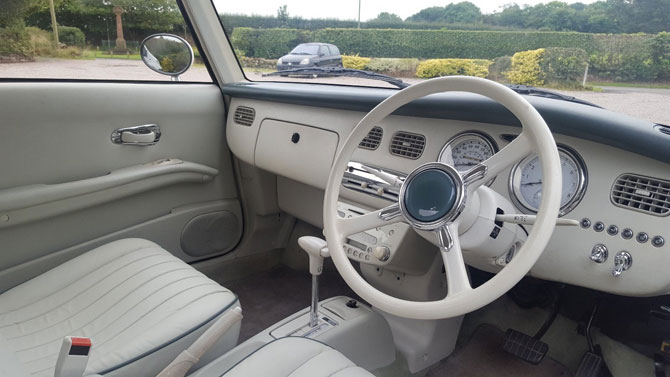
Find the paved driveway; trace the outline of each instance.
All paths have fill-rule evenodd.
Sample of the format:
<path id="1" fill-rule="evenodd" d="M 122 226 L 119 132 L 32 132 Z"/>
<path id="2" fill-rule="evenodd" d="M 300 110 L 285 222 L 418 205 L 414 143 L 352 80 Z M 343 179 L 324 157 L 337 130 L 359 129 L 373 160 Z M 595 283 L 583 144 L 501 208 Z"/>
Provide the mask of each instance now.
<path id="1" fill-rule="evenodd" d="M 154 72 L 147 68 L 141 61 L 117 59 L 76 60 L 42 59 L 35 62 L 25 63 L 0 64 L 0 78 L 44 78 L 121 80 L 153 80 L 166 81 L 170 78 Z M 604 87 L 602 92 L 580 92 L 561 91 L 562 93 L 577 97 L 609 109 L 635 117 L 665 124 L 670 124 L 670 89 Z M 250 72 L 247 77 L 252 80 L 272 80 L 335 83 L 354 85 L 383 86 L 391 86 L 383 82 L 357 78 L 292 78 L 262 77 L 261 73 Z M 181 78 L 186 81 L 211 81 L 206 68 L 202 66 L 194 66 Z M 420 79 L 405 79 L 410 83 L 420 81 Z"/>

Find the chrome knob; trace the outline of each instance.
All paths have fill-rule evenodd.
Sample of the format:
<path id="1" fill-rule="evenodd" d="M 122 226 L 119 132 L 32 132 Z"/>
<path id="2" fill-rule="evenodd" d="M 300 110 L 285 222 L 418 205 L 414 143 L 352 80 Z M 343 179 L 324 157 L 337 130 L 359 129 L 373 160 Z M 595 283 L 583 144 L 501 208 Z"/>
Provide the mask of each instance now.
<path id="1" fill-rule="evenodd" d="M 390 250 L 388 247 L 384 246 L 378 246 L 373 249 L 373 255 L 379 260 L 383 262 L 388 260 L 390 257 Z"/>
<path id="2" fill-rule="evenodd" d="M 608 256 L 608 250 L 606 246 L 602 244 L 596 244 L 592 249 L 591 251 L 590 260 L 597 263 L 603 263 L 607 260 Z"/>
<path id="3" fill-rule="evenodd" d="M 612 272 L 613 277 L 619 277 L 622 273 L 630 268 L 633 262 L 632 257 L 630 253 L 626 251 L 621 251 L 615 255 L 614 262 L 614 268 Z"/>

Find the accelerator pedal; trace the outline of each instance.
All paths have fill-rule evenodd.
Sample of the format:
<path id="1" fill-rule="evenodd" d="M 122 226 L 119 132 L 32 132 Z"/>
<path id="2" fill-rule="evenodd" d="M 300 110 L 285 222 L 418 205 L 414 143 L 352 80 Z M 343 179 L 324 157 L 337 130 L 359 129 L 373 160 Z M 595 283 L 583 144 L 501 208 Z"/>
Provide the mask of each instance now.
<path id="1" fill-rule="evenodd" d="M 503 348 L 506 352 L 532 364 L 536 365 L 540 363 L 548 351 L 549 347 L 547 344 L 536 338 L 516 330 L 512 329 L 507 329 L 504 340 Z"/>

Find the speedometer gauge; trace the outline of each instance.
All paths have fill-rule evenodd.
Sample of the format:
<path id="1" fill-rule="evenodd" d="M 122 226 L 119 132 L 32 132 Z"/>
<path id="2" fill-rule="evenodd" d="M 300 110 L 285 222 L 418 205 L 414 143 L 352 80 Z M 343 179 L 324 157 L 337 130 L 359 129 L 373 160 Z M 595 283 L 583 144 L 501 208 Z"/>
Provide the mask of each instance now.
<path id="1" fill-rule="evenodd" d="M 467 171 L 477 164 L 482 162 L 494 155 L 498 150 L 497 146 L 493 140 L 488 136 L 478 132 L 470 131 L 457 135 L 448 141 L 442 149 L 438 158 L 438 161 L 452 166 L 461 172 Z M 494 181 L 492 180 L 486 184 L 489 185 Z"/>
<path id="2" fill-rule="evenodd" d="M 510 178 L 510 189 L 512 199 L 519 208 L 528 212 L 536 213 L 541 203 L 543 184 L 541 163 L 537 154 L 527 157 L 514 166 Z M 585 164 L 577 152 L 565 146 L 558 146 L 562 175 L 562 190 L 560 215 L 564 215 L 574 208 L 579 202 L 584 194 L 587 182 L 587 173 Z"/>

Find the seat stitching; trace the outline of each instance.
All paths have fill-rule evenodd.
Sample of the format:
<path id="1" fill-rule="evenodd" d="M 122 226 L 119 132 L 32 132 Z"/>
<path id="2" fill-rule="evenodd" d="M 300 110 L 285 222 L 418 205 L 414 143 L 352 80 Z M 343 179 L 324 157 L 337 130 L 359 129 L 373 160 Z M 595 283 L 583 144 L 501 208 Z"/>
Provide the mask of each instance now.
<path id="1" fill-rule="evenodd" d="M 321 351 L 315 355 L 309 358 L 304 361 L 290 372 L 286 377 L 290 377 L 299 369 L 313 359 L 322 354 L 327 350 L 325 347 L 322 347 Z"/>
<path id="2" fill-rule="evenodd" d="M 117 271 L 129 265 L 147 258 L 163 255 L 160 253 L 142 257 L 138 259 L 131 261 L 125 265 L 121 266 L 104 277 L 101 280 L 106 278 Z M 61 291 L 66 289 L 78 281 L 86 278 L 92 274 L 96 273 L 99 270 L 108 265 L 107 263 L 100 266 L 86 275 L 79 279 L 74 281 L 58 290 Z M 6 312 L 0 312 L 0 314 L 7 314 L 18 311 L 24 308 L 42 300 L 43 300 L 49 296 L 45 296 L 47 297 L 42 297 L 34 301 L 28 303 L 20 307 L 11 310 Z M 150 247 L 145 247 L 143 248 L 137 249 L 123 255 L 120 257 L 123 257 L 135 252 L 144 250 Z M 1 329 L 10 325 L 0 326 Z"/>
<path id="3" fill-rule="evenodd" d="M 236 295 L 234 300 L 219 312 L 213 316 L 201 323 L 197 326 L 188 330 L 187 332 L 169 340 L 139 356 L 122 362 L 121 364 L 114 366 L 103 371 L 98 371 L 97 374 L 105 375 L 113 371 L 126 366 L 157 352 L 166 347 L 199 329 L 211 322 L 232 307 L 238 300 Z M 221 292 L 212 292 L 208 294 L 200 297 L 191 302 L 194 302 L 211 294 L 219 293 Z M 33 373 L 40 373 L 53 368 L 49 367 L 35 372 Z M 226 292 L 233 293 L 228 291 Z M 183 308 L 178 309 L 182 310 Z"/>
<path id="4" fill-rule="evenodd" d="M 137 323 L 156 309 L 175 297 L 189 290 L 203 286 L 214 285 L 218 287 L 222 287 L 218 283 L 212 282 L 197 285 L 190 287 L 176 294 L 160 303 L 149 311 L 144 314 L 138 318 L 132 323 L 122 330 L 115 333 L 115 335 L 110 338 L 99 344 L 99 348 L 106 344 Z M 225 293 L 230 292 L 225 289 L 221 289 L 203 295 L 198 297 L 191 301 L 185 304 L 181 307 L 173 311 L 175 313 L 182 309 L 203 298 L 209 296 L 213 294 Z"/>
<path id="5" fill-rule="evenodd" d="M 61 304 L 46 311 L 29 318 L 24 319 L 20 322 L 14 322 L 4 326 L 0 326 L 0 329 L 26 322 L 37 318 L 43 316 L 60 308 L 64 306 L 75 299 L 94 287 L 103 282 L 110 275 L 107 275 L 86 289 L 78 293 L 77 294 Z M 104 293 L 93 302 L 89 306 L 98 301 L 102 296 L 104 296 L 117 287 L 132 278 L 152 267 L 161 265 L 167 263 L 175 262 L 177 261 L 168 260 L 159 263 L 153 264 L 140 270 L 133 275 L 122 281 Z M 111 273 L 113 274 L 118 272 L 122 269 L 141 260 L 137 260 L 125 265 L 116 270 Z M 86 309 L 87 307 L 81 309 Z"/>
<path id="6" fill-rule="evenodd" d="M 335 371 L 327 376 L 325 377 L 330 377 L 334 376 L 339 373 L 347 369 L 349 369 L 353 367 L 354 366 L 348 365 L 346 365 L 340 369 L 336 371 Z"/>
<path id="7" fill-rule="evenodd" d="M 100 347 L 126 330 L 131 326 L 149 314 L 157 308 L 180 294 L 197 287 L 209 285 L 219 285 L 215 283 L 205 283 L 190 287 L 174 294 L 155 306 L 150 310 L 145 313 L 124 329 L 116 332 L 116 335 L 115 335 L 101 343 L 96 342 L 94 346 L 97 348 Z M 113 323 L 120 319 L 138 305 L 145 301 L 143 300 L 129 309 L 104 327 L 98 333 L 107 329 Z M 20 352 L 24 352 L 31 349 L 46 345 L 55 341 L 57 341 L 61 338 L 56 338 L 41 344 L 15 351 L 16 353 Z M 24 363 L 31 363 L 41 359 L 48 358 L 59 353 L 55 353 L 50 355 L 39 357 L 38 358 L 24 361 Z M 197 275 L 178 280 L 160 288 L 160 289 L 152 293 L 152 295 L 164 288 L 179 281 L 191 278 L 198 277 Z M 82 331 L 82 329 L 93 321 L 92 321 L 72 332 L 75 333 Z M 225 291 L 218 291 L 216 292 L 212 292 L 209 294 L 227 292 Z M 95 338 L 95 334 L 91 334 L 88 338 Z"/>
<path id="8" fill-rule="evenodd" d="M 91 307 L 99 301 L 101 300 L 112 291 L 122 284 L 151 268 L 157 266 L 167 263 L 172 263 L 176 261 L 166 261 L 147 267 L 139 271 L 108 290 L 86 306 L 78 309 L 76 314 L 80 314 Z M 119 303 L 124 299 L 148 283 L 160 277 L 173 272 L 192 269 L 189 265 L 185 267 L 179 268 L 163 272 L 143 282 L 132 290 L 128 292 L 114 303 L 108 307 L 108 309 Z M 23 334 L 15 337 L 5 338 L 8 340 L 20 339 L 20 338 L 32 335 L 56 326 L 61 323 L 71 320 L 72 317 L 68 317 L 58 322 L 54 323 L 49 326 L 41 328 L 31 333 Z M 48 312 L 41 314 L 45 315 L 50 312 L 63 306 L 61 305 Z M 37 318 L 36 316 L 20 323 L 28 322 L 26 321 Z M 87 323 L 91 323 L 92 321 Z"/>

